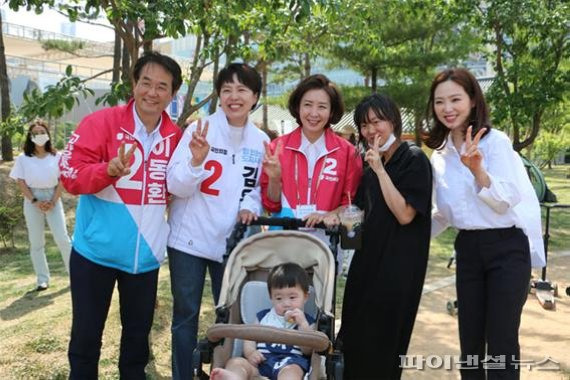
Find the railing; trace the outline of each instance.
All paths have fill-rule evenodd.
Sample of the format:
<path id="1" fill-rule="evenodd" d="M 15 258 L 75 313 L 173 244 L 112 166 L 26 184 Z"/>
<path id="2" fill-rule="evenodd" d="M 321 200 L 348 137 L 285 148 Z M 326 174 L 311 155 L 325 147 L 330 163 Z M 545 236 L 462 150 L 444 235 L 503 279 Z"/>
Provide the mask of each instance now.
<path id="1" fill-rule="evenodd" d="M 113 51 L 114 43 L 96 42 L 87 40 L 68 35 L 39 29 L 22 25 L 5 22 L 2 23 L 2 31 L 4 35 L 27 40 L 39 41 L 50 40 L 61 40 L 69 42 L 77 41 L 78 42 L 83 42 L 85 47 L 82 50 L 86 52 L 101 54 L 108 54 Z"/>
<path id="2" fill-rule="evenodd" d="M 21 73 L 31 72 L 51 74 L 55 74 L 61 76 L 65 73 L 66 68 L 68 64 L 56 62 L 7 55 L 6 58 L 7 68 L 13 73 L 23 72 Z M 74 74 L 82 78 L 89 78 L 105 70 L 101 69 L 71 64 Z M 96 78 L 103 81 L 112 81 L 112 72 L 108 73 Z"/>

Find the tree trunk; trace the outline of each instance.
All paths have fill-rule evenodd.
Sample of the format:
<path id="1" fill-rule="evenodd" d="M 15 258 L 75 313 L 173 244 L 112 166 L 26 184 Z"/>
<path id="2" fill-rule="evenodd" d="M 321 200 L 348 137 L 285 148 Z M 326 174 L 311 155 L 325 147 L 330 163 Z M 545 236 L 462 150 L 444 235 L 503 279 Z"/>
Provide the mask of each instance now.
<path id="1" fill-rule="evenodd" d="M 530 133 L 526 139 L 520 142 L 520 136 L 518 126 L 515 132 L 515 136 L 513 139 L 513 149 L 518 152 L 519 152 L 524 148 L 532 144 L 538 135 L 540 129 L 541 121 L 543 110 L 538 110 L 534 113 L 533 118 L 532 127 Z"/>
<path id="2" fill-rule="evenodd" d="M 267 92 L 267 83 L 268 73 L 267 66 L 268 66 L 266 61 L 262 61 L 262 102 L 263 100 L 262 108 L 262 114 L 263 116 L 262 120 L 263 124 L 262 126 L 263 130 L 268 130 L 268 115 Z"/>
<path id="3" fill-rule="evenodd" d="M 9 81 L 7 73 L 7 68 L 5 52 L 5 47 L 3 39 L 2 26 L 2 17 L 0 13 L 0 85 L 1 107 L 1 120 L 6 121 L 9 119 L 11 110 L 10 103 Z M 2 159 L 5 161 L 13 161 L 13 154 L 11 137 L 8 132 L 3 132 L 1 139 L 1 147 Z"/>
<path id="4" fill-rule="evenodd" d="M 209 114 L 213 114 L 216 111 L 217 107 L 218 95 L 215 88 L 212 91 L 213 95 L 210 101 L 209 110 Z M 219 69 L 219 60 L 220 56 L 216 54 L 216 57 L 214 61 L 213 76 L 213 82 L 214 84 L 216 80 L 218 75 Z"/>
<path id="5" fill-rule="evenodd" d="M 122 49 L 122 73 L 121 78 L 123 82 L 128 83 L 130 80 L 130 54 L 128 46 L 125 39 L 123 39 Z M 130 32 L 132 32 L 132 28 L 130 25 Z"/>
<path id="6" fill-rule="evenodd" d="M 149 41 L 144 41 L 143 44 L 143 51 L 145 52 L 149 52 L 153 50 L 153 41 L 151 40 Z"/>
<path id="7" fill-rule="evenodd" d="M 419 147 L 423 146 L 422 145 L 421 132 L 421 127 L 423 119 L 422 115 L 417 112 L 414 112 L 414 124 L 415 144 Z"/>
<path id="8" fill-rule="evenodd" d="M 377 79 L 378 69 L 374 67 L 374 68 L 371 69 L 371 87 L 372 93 L 376 93 L 377 91 Z"/>
<path id="9" fill-rule="evenodd" d="M 112 83 L 118 83 L 120 79 L 121 73 L 121 51 L 122 41 L 118 32 L 115 30 L 114 52 L 113 57 L 113 66 Z"/>
<path id="10" fill-rule="evenodd" d="M 304 61 L 303 72 L 304 70 L 304 77 L 302 78 L 307 78 L 311 73 L 311 65 L 310 58 L 308 53 L 304 53 L 303 55 Z"/>

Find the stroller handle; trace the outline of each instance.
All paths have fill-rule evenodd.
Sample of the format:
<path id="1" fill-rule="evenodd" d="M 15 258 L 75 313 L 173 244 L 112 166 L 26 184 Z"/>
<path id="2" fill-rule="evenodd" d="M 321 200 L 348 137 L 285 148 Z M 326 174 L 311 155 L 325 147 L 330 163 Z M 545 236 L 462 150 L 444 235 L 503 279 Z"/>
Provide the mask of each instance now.
<path id="1" fill-rule="evenodd" d="M 295 230 L 299 228 L 303 228 L 306 227 L 306 221 L 297 218 L 283 217 L 258 217 L 257 219 L 252 221 L 249 225 L 256 225 L 275 226 L 282 227 L 285 229 L 291 229 Z M 323 229 L 331 231 L 338 231 L 338 226 L 328 227 L 322 222 L 316 224 L 313 228 Z M 240 221 L 238 224 L 242 224 Z"/>
<path id="2" fill-rule="evenodd" d="M 272 343 L 276 343 L 309 347 L 318 351 L 325 351 L 332 345 L 327 335 L 319 331 L 303 331 L 286 329 L 260 325 L 222 324 L 216 324 L 207 329 L 207 337 L 210 342 L 214 343 L 226 338 L 242 339 L 259 342 Z"/>
<path id="3" fill-rule="evenodd" d="M 306 221 L 301 219 L 286 217 L 263 217 L 259 216 L 256 220 L 252 220 L 249 225 L 270 226 L 282 227 L 286 230 L 297 230 L 306 227 Z M 226 240 L 226 253 L 224 256 L 224 262 L 226 262 L 227 258 L 231 252 L 243 238 L 248 225 L 238 221 L 235 225 L 233 230 L 229 237 Z M 327 227 L 322 221 L 313 227 L 314 228 L 325 230 L 326 235 L 330 236 L 330 248 L 335 258 L 337 251 L 336 247 L 340 239 L 340 229 L 338 225 L 330 227 Z"/>

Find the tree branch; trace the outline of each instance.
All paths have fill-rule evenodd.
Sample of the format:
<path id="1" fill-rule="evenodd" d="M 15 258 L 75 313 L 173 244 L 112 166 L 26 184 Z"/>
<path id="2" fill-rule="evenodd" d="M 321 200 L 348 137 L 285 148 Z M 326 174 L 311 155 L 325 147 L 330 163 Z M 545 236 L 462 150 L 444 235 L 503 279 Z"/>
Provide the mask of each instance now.
<path id="1" fill-rule="evenodd" d="M 79 19 L 75 21 L 78 22 L 98 26 L 106 28 L 113 30 L 114 29 L 113 26 L 87 20 Z M 70 16 L 69 15 L 62 11 L 58 9 L 54 8 L 51 9 L 55 10 L 58 13 L 68 18 Z"/>
<path id="2" fill-rule="evenodd" d="M 81 83 L 84 83 L 90 80 L 94 79 L 98 77 L 106 74 L 113 71 L 113 69 L 108 69 L 85 79 L 81 80 Z"/>

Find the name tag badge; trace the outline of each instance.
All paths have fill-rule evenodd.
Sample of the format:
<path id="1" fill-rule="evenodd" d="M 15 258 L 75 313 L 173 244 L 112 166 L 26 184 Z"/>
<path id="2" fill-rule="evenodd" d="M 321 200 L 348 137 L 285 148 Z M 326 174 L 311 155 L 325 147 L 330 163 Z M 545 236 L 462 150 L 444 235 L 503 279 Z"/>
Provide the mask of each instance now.
<path id="1" fill-rule="evenodd" d="M 309 204 L 307 205 L 298 205 L 296 209 L 296 218 L 301 219 L 302 219 L 308 215 L 316 212 L 317 211 L 316 206 L 315 204 Z"/>

